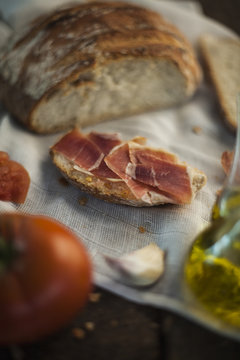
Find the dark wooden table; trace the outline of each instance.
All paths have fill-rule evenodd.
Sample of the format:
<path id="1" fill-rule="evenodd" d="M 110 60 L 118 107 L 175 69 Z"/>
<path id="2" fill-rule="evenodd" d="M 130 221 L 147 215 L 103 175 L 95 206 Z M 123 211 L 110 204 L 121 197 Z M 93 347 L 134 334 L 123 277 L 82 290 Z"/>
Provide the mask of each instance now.
<path id="1" fill-rule="evenodd" d="M 101 289 L 97 288 L 93 292 L 97 295 L 88 304 L 84 311 L 80 314 L 64 329 L 43 341 L 29 345 L 7 348 L 0 348 L 0 360 L 7 360 L 85 360 L 136 360 L 154 360 L 158 359 L 165 360 L 240 360 L 240 343 L 231 340 L 218 335 L 179 316 L 162 310 L 134 304 Z M 226 25 L 240 34 L 240 0 L 200 0 L 204 13 L 208 16 Z"/>

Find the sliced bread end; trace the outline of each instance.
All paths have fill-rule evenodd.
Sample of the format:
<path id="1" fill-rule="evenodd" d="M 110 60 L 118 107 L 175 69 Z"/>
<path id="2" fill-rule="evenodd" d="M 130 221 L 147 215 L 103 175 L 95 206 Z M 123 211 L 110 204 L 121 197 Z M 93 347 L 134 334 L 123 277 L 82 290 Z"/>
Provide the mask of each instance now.
<path id="1" fill-rule="evenodd" d="M 207 67 L 209 74 L 209 76 L 216 91 L 220 106 L 223 112 L 226 122 L 232 129 L 236 129 L 237 125 L 237 113 L 236 104 L 237 94 L 240 93 L 240 38 L 220 37 L 215 35 L 205 34 L 200 39 L 200 48 L 203 59 Z"/>

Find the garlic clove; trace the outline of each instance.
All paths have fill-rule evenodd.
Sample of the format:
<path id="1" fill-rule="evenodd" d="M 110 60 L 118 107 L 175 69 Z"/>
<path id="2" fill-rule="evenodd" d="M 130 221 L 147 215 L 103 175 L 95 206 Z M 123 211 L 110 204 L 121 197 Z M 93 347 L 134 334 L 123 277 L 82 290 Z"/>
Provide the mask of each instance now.
<path id="1" fill-rule="evenodd" d="M 148 286 L 156 282 L 164 272 L 164 264 L 165 252 L 154 243 L 150 243 L 149 245 L 117 258 L 105 255 L 104 256 L 106 262 L 111 269 L 114 270 L 115 274 L 118 275 L 120 281 L 122 281 L 130 285 L 139 286 Z"/>

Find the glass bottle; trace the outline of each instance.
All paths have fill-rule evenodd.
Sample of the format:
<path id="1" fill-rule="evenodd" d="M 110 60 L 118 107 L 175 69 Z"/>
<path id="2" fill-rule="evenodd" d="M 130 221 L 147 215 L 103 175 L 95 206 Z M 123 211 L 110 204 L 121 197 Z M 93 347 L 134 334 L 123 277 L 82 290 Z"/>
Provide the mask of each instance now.
<path id="1" fill-rule="evenodd" d="M 211 224 L 208 228 L 198 235 L 192 245 L 185 263 L 184 272 L 186 282 L 196 299 L 208 312 L 234 327 L 240 327 L 240 124 L 240 95 L 238 96 L 237 117 L 238 121 L 237 128 L 237 134 L 235 150 L 231 171 L 224 189 L 220 197 L 213 208 L 213 220 Z"/>

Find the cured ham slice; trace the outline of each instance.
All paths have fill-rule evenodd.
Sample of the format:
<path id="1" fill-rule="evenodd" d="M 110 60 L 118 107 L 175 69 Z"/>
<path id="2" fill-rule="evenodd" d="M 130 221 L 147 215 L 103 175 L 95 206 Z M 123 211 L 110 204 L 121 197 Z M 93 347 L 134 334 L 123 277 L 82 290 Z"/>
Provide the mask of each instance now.
<path id="1" fill-rule="evenodd" d="M 126 168 L 128 165 L 130 161 L 129 154 L 129 148 L 127 143 L 124 144 L 116 148 L 115 147 L 113 152 L 112 152 L 107 156 L 106 156 L 104 160 L 107 166 L 121 178 L 128 186 L 136 197 L 137 198 L 145 198 L 147 202 L 150 202 L 148 194 L 149 188 L 136 181 L 126 174 Z"/>
<path id="2" fill-rule="evenodd" d="M 149 164 L 149 162 L 154 162 L 155 159 L 165 160 L 169 162 L 176 162 L 178 161 L 178 157 L 174 154 L 173 154 L 161 149 L 157 149 L 151 148 L 145 146 L 143 147 L 137 144 L 135 143 L 137 142 L 130 141 L 129 144 L 129 154 L 131 162 L 135 164 Z"/>
<path id="3" fill-rule="evenodd" d="M 112 134 L 104 133 L 91 132 L 88 136 L 89 139 L 101 150 L 105 157 L 112 149 L 113 148 L 118 145 L 122 142 L 119 136 L 120 135 L 116 133 Z M 112 172 L 106 165 L 104 161 L 104 157 L 103 157 L 100 164 L 99 165 L 96 169 L 91 172 L 96 176 L 114 179 L 118 179 L 119 178 L 116 173 Z"/>
<path id="4" fill-rule="evenodd" d="M 17 203 L 24 203 L 27 195 L 30 183 L 30 178 L 28 173 L 26 169 L 20 164 L 16 162 L 11 160 L 6 152 L 0 151 L 0 201 L 11 201 Z"/>
<path id="5" fill-rule="evenodd" d="M 120 138 L 118 133 L 111 134 L 107 133 L 103 133 L 91 132 L 88 136 L 88 137 L 94 144 L 98 146 L 105 156 L 109 154 L 112 149 L 121 144 L 122 144 L 122 140 Z M 110 167 L 107 166 L 103 158 L 101 162 L 97 168 L 92 171 L 92 173 L 96 176 L 98 176 L 104 178 L 104 177 L 110 179 L 121 179 L 121 178 L 117 172 L 112 171 Z M 142 145 L 146 143 L 146 138 L 139 136 L 137 136 L 131 140 L 133 144 L 140 144 Z M 137 187 L 136 183 L 134 187 Z M 141 187 L 139 183 L 139 188 Z"/>
<path id="6" fill-rule="evenodd" d="M 187 203 L 191 202 L 192 196 L 191 176 L 188 171 L 188 167 L 179 161 L 176 155 L 160 149 L 155 149 L 139 146 L 130 142 L 129 147 L 129 151 L 131 163 L 127 169 L 129 176 L 143 183 L 157 188 L 161 191 L 169 193 L 171 197 L 176 199 L 179 203 Z"/>
<path id="7" fill-rule="evenodd" d="M 85 135 L 76 129 L 66 135 L 55 145 L 50 150 L 54 162 L 61 170 L 65 174 L 76 183 L 82 190 L 87 191 L 105 200 L 136 206 L 151 206 L 165 203 L 186 204 L 191 202 L 195 194 L 206 182 L 206 176 L 200 171 L 191 167 L 185 163 L 180 161 L 177 156 L 162 149 L 155 149 L 145 146 L 146 139 L 140 136 L 128 141 L 122 141 L 118 134 L 104 134 L 93 132 Z"/>
<path id="8" fill-rule="evenodd" d="M 107 166 L 104 161 L 104 158 L 102 158 L 101 162 L 98 167 L 94 170 L 92 172 L 94 175 L 102 178 L 115 179 L 119 179 L 119 176 L 115 173 L 108 167 Z"/>
<path id="9" fill-rule="evenodd" d="M 147 203 L 152 204 L 154 200 L 171 203 L 176 202 L 171 197 L 171 195 L 165 191 L 161 190 L 157 188 L 151 184 L 147 184 L 140 181 L 132 176 L 128 172 L 129 167 L 134 164 L 130 163 L 129 148 L 129 143 L 125 143 L 118 147 L 113 149 L 113 151 L 109 155 L 105 157 L 104 161 L 111 170 L 117 173 L 120 178 L 123 179 L 131 191 L 136 197 L 136 198 L 141 199 Z"/>
<path id="10" fill-rule="evenodd" d="M 90 171 L 97 168 L 100 164 L 104 156 L 103 152 L 90 140 L 79 131 L 76 129 L 73 130 L 60 139 L 54 146 L 54 150 L 62 153 L 66 157 L 80 167 L 86 170 Z"/>
<path id="11" fill-rule="evenodd" d="M 173 160 L 176 160 L 175 156 L 167 153 L 153 151 L 153 155 L 148 148 L 145 154 L 145 147 L 137 148 L 138 150 L 132 158 L 135 163 L 132 163 L 130 157 L 129 144 L 125 144 L 114 149 L 104 160 L 109 168 L 120 176 L 126 183 L 137 198 L 146 197 L 146 194 L 150 191 L 162 191 L 174 200 L 180 203 L 187 203 L 191 201 L 192 197 L 192 190 L 189 176 L 185 165 L 173 163 Z M 169 157 L 172 161 L 161 160 L 161 157 L 166 159 Z M 155 153 L 160 156 L 157 158 Z M 139 162 L 143 159 L 143 163 Z"/>
<path id="12" fill-rule="evenodd" d="M 88 136 L 89 139 L 96 145 L 97 145 L 100 150 L 106 155 L 116 146 L 121 144 L 122 142 L 118 133 L 111 134 L 107 133 L 90 132 Z"/>
<path id="13" fill-rule="evenodd" d="M 128 175 L 134 179 L 144 184 L 149 185 L 158 189 L 161 191 L 167 192 L 171 197 L 175 199 L 180 203 L 189 203 L 192 198 L 192 191 L 190 178 L 187 169 L 185 165 L 170 163 L 160 160 L 148 165 L 144 165 L 140 164 L 129 166 L 127 170 Z"/>
<path id="14" fill-rule="evenodd" d="M 57 142 L 53 147 L 54 151 L 60 152 L 77 166 L 81 169 L 86 170 L 93 173 L 95 176 L 111 178 L 117 178 L 118 176 L 109 169 L 103 161 L 105 154 L 109 152 L 112 148 L 121 142 L 117 134 L 100 134 L 93 132 L 88 135 L 82 134 L 78 129 L 74 129 L 74 130 L 68 133 Z"/>

